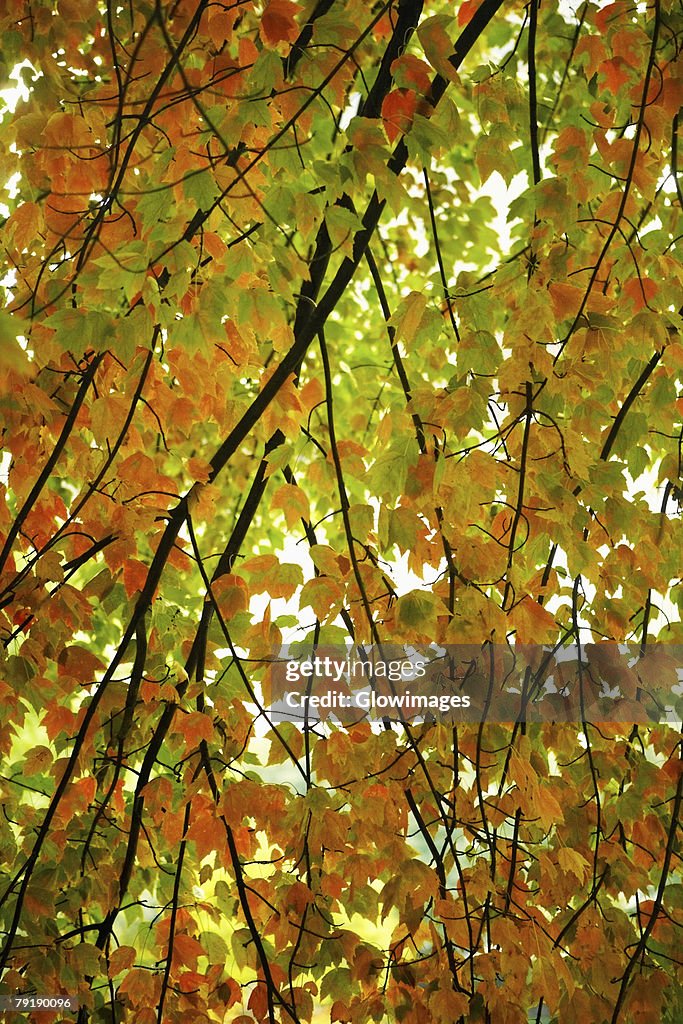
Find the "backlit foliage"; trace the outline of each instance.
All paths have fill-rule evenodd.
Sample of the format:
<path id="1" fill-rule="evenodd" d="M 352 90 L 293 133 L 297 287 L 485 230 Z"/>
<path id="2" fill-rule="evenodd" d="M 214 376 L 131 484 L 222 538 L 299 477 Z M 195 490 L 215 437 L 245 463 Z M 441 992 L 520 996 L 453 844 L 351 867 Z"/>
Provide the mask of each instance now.
<path id="1" fill-rule="evenodd" d="M 673 0 L 635 3 L 372 0 L 3 0 L 0 16 L 5 86 L 14 72 L 24 92 L 0 124 L 0 183 L 7 183 L 1 245 L 5 309 L 0 314 L 0 413 L 3 449 L 0 542 L 1 715 L 0 963 L 3 991 L 77 995 L 79 1022 L 329 1022 L 640 1024 L 680 1021 L 681 878 L 676 831 L 681 802 L 680 739 L 676 727 L 638 715 L 641 687 L 622 678 L 622 694 L 635 707 L 629 722 L 435 724 L 393 729 L 274 726 L 258 711 L 269 685 L 262 664 L 286 637 L 328 643 L 598 644 L 603 640 L 680 645 L 682 434 L 679 144 L 681 5 Z M 663 648 L 656 679 L 676 684 L 675 664 Z"/>

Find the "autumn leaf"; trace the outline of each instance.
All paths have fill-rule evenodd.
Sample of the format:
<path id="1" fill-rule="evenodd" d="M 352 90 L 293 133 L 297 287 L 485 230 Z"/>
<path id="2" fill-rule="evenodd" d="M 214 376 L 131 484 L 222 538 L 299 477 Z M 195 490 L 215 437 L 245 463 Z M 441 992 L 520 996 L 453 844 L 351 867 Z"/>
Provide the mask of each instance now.
<path id="1" fill-rule="evenodd" d="M 193 969 L 195 968 L 199 957 L 205 955 L 203 948 L 198 940 L 188 934 L 178 933 L 173 937 L 173 955 L 174 963 Z"/>
<path id="2" fill-rule="evenodd" d="M 262 1021 L 267 1019 L 268 1009 L 268 998 L 265 983 L 261 982 L 256 984 L 247 1002 L 248 1009 L 252 1012 L 257 1021 Z"/>
<path id="3" fill-rule="evenodd" d="M 389 141 L 393 142 L 399 134 L 405 134 L 409 129 L 416 107 L 416 93 L 408 89 L 396 89 L 387 95 L 382 106 L 382 116 Z"/>
<path id="4" fill-rule="evenodd" d="M 126 996 L 132 1005 L 137 1007 L 146 1005 L 153 997 L 156 987 L 154 976 L 139 968 L 133 968 L 126 976 L 117 989 L 120 996 Z"/>
<path id="5" fill-rule="evenodd" d="M 550 291 L 554 310 L 558 320 L 563 320 L 575 317 L 581 307 L 584 296 L 582 290 L 576 285 L 568 283 L 557 282 L 550 285 Z"/>
<path id="6" fill-rule="evenodd" d="M 452 17 L 447 14 L 437 14 L 423 20 L 418 29 L 418 36 L 427 58 L 432 67 L 448 80 L 455 77 L 455 69 L 449 58 L 452 54 L 453 44 L 448 30 L 452 23 Z"/>
<path id="7" fill-rule="evenodd" d="M 580 884 L 583 882 L 589 869 L 589 865 L 585 858 L 577 851 L 567 848 L 563 848 L 558 851 L 558 861 L 562 869 L 566 872 L 570 872 L 575 875 Z"/>
<path id="8" fill-rule="evenodd" d="M 341 587 L 332 579 L 326 576 L 320 576 L 307 581 L 303 586 L 300 598 L 300 607 L 310 606 L 318 619 L 325 620 L 329 617 L 337 614 L 343 603 L 344 593 Z"/>
<path id="9" fill-rule="evenodd" d="M 229 620 L 239 613 L 248 609 L 249 603 L 249 594 L 246 582 L 241 576 L 233 573 L 226 573 L 211 584 L 211 596 L 217 603 L 222 615 Z"/>
<path id="10" fill-rule="evenodd" d="M 412 342 L 423 320 L 427 300 L 424 294 L 414 291 L 400 304 L 393 318 L 396 332 L 395 336 L 397 341 L 402 340 L 408 344 Z"/>
<path id="11" fill-rule="evenodd" d="M 336 1000 L 332 1005 L 330 1012 L 330 1020 L 332 1024 L 336 1021 L 343 1022 L 343 1024 L 352 1020 L 352 1014 L 348 1006 L 341 1000 Z"/>
<path id="12" fill-rule="evenodd" d="M 25 775 L 29 776 L 39 774 L 46 770 L 53 761 L 53 756 L 48 746 L 43 745 L 39 745 L 29 750 L 24 760 L 23 769 Z"/>
<path id="13" fill-rule="evenodd" d="M 310 511 L 308 499 L 305 493 L 301 488 L 288 484 L 284 484 L 274 493 L 272 501 L 272 507 L 282 509 L 288 528 L 292 529 L 299 520 L 307 521 L 310 517 Z"/>
<path id="14" fill-rule="evenodd" d="M 648 278 L 634 278 L 625 283 L 624 290 L 631 300 L 636 310 L 639 310 L 649 305 L 651 301 L 656 295 L 659 289 L 656 282 Z"/>
<path id="15" fill-rule="evenodd" d="M 123 971 L 132 967 L 137 958 L 137 952 L 135 948 L 130 946 L 120 946 L 109 956 L 108 967 L 109 975 L 112 979 Z"/>
<path id="16" fill-rule="evenodd" d="M 213 725 L 210 717 L 202 712 L 192 712 L 178 717 L 177 722 L 177 730 L 182 733 L 189 747 L 196 747 L 202 740 L 207 741 L 212 739 L 213 735 Z"/>
<path id="17" fill-rule="evenodd" d="M 544 829 L 549 830 L 556 824 L 564 821 L 564 817 L 561 805 L 549 787 L 541 785 L 536 791 L 533 804 L 536 812 Z"/>
<path id="18" fill-rule="evenodd" d="M 18 324 L 3 310 L 0 314 L 0 363 L 5 373 L 14 373 L 21 378 L 25 378 L 31 375 L 27 357 L 17 339 L 16 330 Z"/>
<path id="19" fill-rule="evenodd" d="M 478 0 L 464 0 L 459 5 L 457 18 L 459 26 L 464 26 L 471 20 L 479 6 Z"/>
<path id="20" fill-rule="evenodd" d="M 299 30 L 295 18 L 298 11 L 297 4 L 289 0 L 268 0 L 260 22 L 260 34 L 263 41 L 267 46 L 276 46 L 282 42 L 290 42 L 296 39 Z"/>
<path id="21" fill-rule="evenodd" d="M 469 1000 L 465 993 L 455 991 L 447 983 L 432 994 L 429 1000 L 429 1006 L 435 1021 L 446 1023 L 456 1019 L 469 1011 Z"/>

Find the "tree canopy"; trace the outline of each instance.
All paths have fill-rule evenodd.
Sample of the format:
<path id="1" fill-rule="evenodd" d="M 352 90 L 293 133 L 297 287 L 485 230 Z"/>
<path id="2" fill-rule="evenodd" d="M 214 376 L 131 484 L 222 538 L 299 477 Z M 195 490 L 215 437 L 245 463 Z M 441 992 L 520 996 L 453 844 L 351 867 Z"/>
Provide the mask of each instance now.
<path id="1" fill-rule="evenodd" d="M 603 3 L 412 0 L 5 0 L 0 13 L 3 87 L 18 86 L 0 121 L 2 208 L 0 607 L 3 659 L 1 695 L 0 986 L 6 995 L 73 996 L 79 1023 L 308 1022 L 675 1024 L 680 1018 L 680 733 L 671 715 L 683 640 L 680 520 L 683 437 L 679 143 L 681 10 L 673 0 Z M 535 722 L 496 711 L 494 693 L 477 721 L 292 723 L 267 715 L 272 662 L 287 639 L 309 645 L 462 645 L 491 657 L 573 649 L 581 696 L 572 718 L 551 709 Z M 608 680 L 612 711 L 588 712 L 585 693 Z M 40 1021 L 74 1020 L 53 1002 Z"/>

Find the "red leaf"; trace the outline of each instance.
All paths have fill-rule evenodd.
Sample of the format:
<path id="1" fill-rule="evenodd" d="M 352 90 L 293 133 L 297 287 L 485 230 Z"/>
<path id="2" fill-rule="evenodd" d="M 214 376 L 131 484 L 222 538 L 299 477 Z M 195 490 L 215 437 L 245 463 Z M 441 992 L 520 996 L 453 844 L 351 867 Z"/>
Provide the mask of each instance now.
<path id="1" fill-rule="evenodd" d="M 612 22 L 622 14 L 624 10 L 624 6 L 623 2 L 615 2 L 600 9 L 595 15 L 595 24 L 601 34 L 606 33 Z"/>
<path id="2" fill-rule="evenodd" d="M 147 567 L 143 563 L 136 559 L 129 559 L 124 563 L 123 572 L 123 581 L 128 597 L 142 590 L 145 584 L 148 572 Z"/>
<path id="3" fill-rule="evenodd" d="M 61 731 L 69 735 L 75 731 L 77 720 L 77 715 L 67 707 L 51 705 L 48 709 L 43 719 L 43 724 L 51 741 L 57 737 Z"/>
<path id="4" fill-rule="evenodd" d="M 257 1020 L 261 1021 L 266 1019 L 268 1015 L 268 1003 L 266 986 L 264 982 L 257 982 L 252 992 L 248 1001 L 248 1008 L 253 1013 Z"/>
<path id="5" fill-rule="evenodd" d="M 403 54 L 392 64 L 391 71 L 395 81 L 398 86 L 414 89 L 417 93 L 427 93 L 431 85 L 430 68 L 426 62 L 411 54 Z"/>
<path id="6" fill-rule="evenodd" d="M 604 75 L 607 86 L 614 96 L 618 96 L 621 89 L 629 80 L 630 77 L 627 64 L 620 56 L 613 59 L 607 60 L 602 62 L 599 67 L 599 72 Z"/>
<path id="7" fill-rule="evenodd" d="M 465 0 L 459 7 L 457 18 L 459 26 L 463 27 L 469 23 L 477 11 L 479 6 L 478 0 Z"/>
<path id="8" fill-rule="evenodd" d="M 196 992 L 206 981 L 206 976 L 194 971 L 187 971 L 182 974 L 178 980 L 178 987 L 183 992 Z"/>
<path id="9" fill-rule="evenodd" d="M 416 108 L 416 93 L 405 89 L 395 89 L 387 95 L 382 105 L 382 116 L 387 136 L 390 142 L 394 141 L 398 135 L 408 131 Z"/>

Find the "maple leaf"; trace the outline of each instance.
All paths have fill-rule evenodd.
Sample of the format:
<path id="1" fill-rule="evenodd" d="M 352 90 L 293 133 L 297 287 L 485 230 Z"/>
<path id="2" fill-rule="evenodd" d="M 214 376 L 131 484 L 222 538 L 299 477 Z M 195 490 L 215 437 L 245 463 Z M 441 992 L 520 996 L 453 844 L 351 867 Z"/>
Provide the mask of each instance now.
<path id="1" fill-rule="evenodd" d="M 308 521 L 310 514 L 309 502 L 305 493 L 301 488 L 288 484 L 283 484 L 272 497 L 272 508 L 282 508 L 287 525 L 290 529 L 300 520 Z"/>
<path id="2" fill-rule="evenodd" d="M 109 976 L 113 978 L 124 970 L 130 969 L 137 959 L 137 952 L 135 947 L 127 946 L 119 946 L 109 957 L 108 964 Z"/>
<path id="3" fill-rule="evenodd" d="M 415 91 L 407 89 L 396 89 L 387 95 L 382 106 L 382 114 L 388 139 L 392 143 L 399 134 L 404 134 L 409 130 L 416 108 L 417 100 Z"/>
<path id="4" fill-rule="evenodd" d="M 268 0 L 262 15 L 260 23 L 260 35 L 266 45 L 275 46 L 282 42 L 292 42 L 297 37 L 299 30 L 295 17 L 298 12 L 297 4 L 289 0 Z"/>
<path id="5" fill-rule="evenodd" d="M 589 865 L 585 858 L 577 851 L 567 848 L 558 849 L 558 862 L 564 871 L 573 873 L 580 883 L 584 881 Z"/>
<path id="6" fill-rule="evenodd" d="M 222 614 L 228 621 L 240 612 L 247 610 L 249 603 L 249 593 L 246 583 L 242 577 L 233 573 L 227 573 L 211 584 L 211 596 L 217 602 Z"/>
<path id="7" fill-rule="evenodd" d="M 649 278 L 642 279 L 632 279 L 626 282 L 624 286 L 624 290 L 631 300 L 636 310 L 639 310 L 649 305 L 651 300 L 655 297 L 659 289 L 657 283 Z"/>
<path id="8" fill-rule="evenodd" d="M 332 1024 L 336 1021 L 342 1022 L 342 1024 L 352 1021 L 353 1017 L 352 1012 L 344 1001 L 340 1000 L 335 1000 L 330 1009 L 330 1020 Z"/>
<path id="9" fill-rule="evenodd" d="M 205 955 L 203 948 L 198 940 L 187 934 L 179 933 L 174 936 L 173 943 L 173 956 L 174 962 L 182 965 L 191 969 L 195 968 L 199 957 Z"/>

